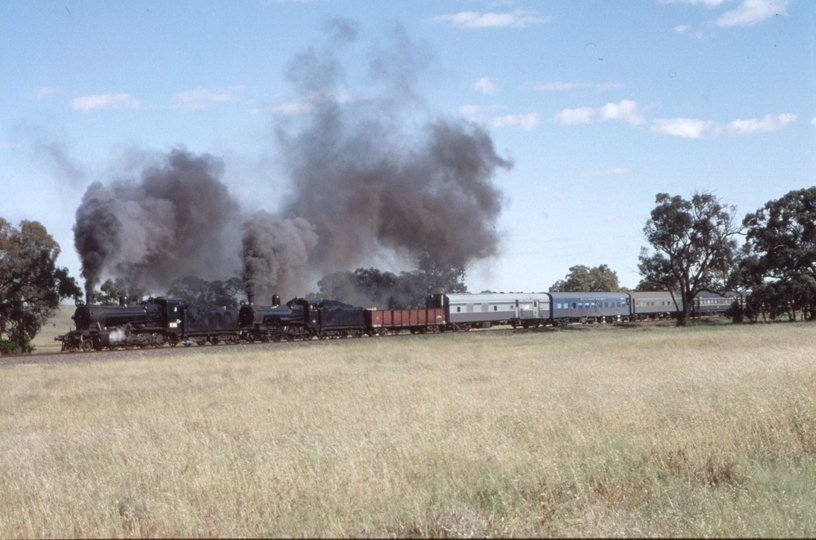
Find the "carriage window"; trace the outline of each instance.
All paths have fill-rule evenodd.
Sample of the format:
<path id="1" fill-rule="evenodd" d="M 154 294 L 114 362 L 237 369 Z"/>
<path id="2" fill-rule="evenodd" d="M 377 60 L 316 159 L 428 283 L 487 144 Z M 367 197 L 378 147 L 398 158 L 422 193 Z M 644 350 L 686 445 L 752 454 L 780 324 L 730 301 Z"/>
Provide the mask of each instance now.
<path id="1" fill-rule="evenodd" d="M 461 307 L 457 307 L 457 312 L 461 312 Z"/>
<path id="2" fill-rule="evenodd" d="M 572 308 L 574 309 L 576 308 L 576 304 L 574 301 L 572 304 Z"/>
<path id="3" fill-rule="evenodd" d="M 497 306 L 494 305 L 494 311 L 497 311 Z"/>

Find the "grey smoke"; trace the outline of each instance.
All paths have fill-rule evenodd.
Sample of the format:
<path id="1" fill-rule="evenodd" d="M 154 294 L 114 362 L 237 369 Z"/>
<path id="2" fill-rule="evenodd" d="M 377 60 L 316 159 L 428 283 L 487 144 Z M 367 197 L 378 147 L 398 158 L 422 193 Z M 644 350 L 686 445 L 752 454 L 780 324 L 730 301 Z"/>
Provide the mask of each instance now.
<path id="1" fill-rule="evenodd" d="M 176 278 L 192 275 L 214 278 L 236 270 L 236 244 L 238 205 L 220 179 L 223 172 L 223 162 L 209 155 L 196 156 L 184 150 L 176 149 L 168 153 L 161 162 L 146 168 L 139 179 L 117 180 L 106 186 L 96 181 L 89 187 L 77 212 L 74 229 L 75 245 L 82 261 L 82 275 L 86 281 L 86 292 L 90 294 L 105 273 L 124 278 L 126 282 L 159 289 L 166 288 Z"/>
<path id="2" fill-rule="evenodd" d="M 392 46 L 374 48 L 363 62 L 347 56 L 346 46 L 358 38 L 341 20 L 329 26 L 327 45 L 321 49 L 312 47 L 293 60 L 287 75 L 303 101 L 311 103 L 312 111 L 296 128 L 280 125 L 277 132 L 294 188 L 281 213 L 302 217 L 314 225 L 319 239 L 311 264 L 323 272 L 350 269 L 371 259 L 374 254 L 386 249 L 415 259 L 424 252 L 444 264 L 466 265 L 470 261 L 497 255 L 501 238 L 495 226 L 503 205 L 503 194 L 492 181 L 498 169 L 508 169 L 513 165 L 498 155 L 489 134 L 482 127 L 458 119 L 444 118 L 433 120 L 418 129 L 411 129 L 418 107 L 418 80 L 425 71 L 429 56 L 423 47 L 411 42 L 403 31 L 397 31 Z M 355 98 L 343 94 L 349 68 L 360 64 L 367 65 L 366 74 L 382 93 Z"/>
<path id="3" fill-rule="evenodd" d="M 501 236 L 495 229 L 503 204 L 502 192 L 494 183 L 496 173 L 513 165 L 498 154 L 486 129 L 460 119 L 445 118 L 417 121 L 428 116 L 421 98 L 421 80 L 429 71 L 433 56 L 425 46 L 412 41 L 400 27 L 390 33 L 388 40 L 369 47 L 359 46 L 360 32 L 353 22 L 334 20 L 327 25 L 326 41 L 292 58 L 287 74 L 300 103 L 309 107 L 309 114 L 276 123 L 277 142 L 288 176 L 287 196 L 278 212 L 261 210 L 245 220 L 222 180 L 224 164 L 216 158 L 175 149 L 134 178 L 90 185 L 76 214 L 75 240 L 88 293 L 106 276 L 123 278 L 125 282 L 156 290 L 167 290 L 173 280 L 192 275 L 211 280 L 242 274 L 248 291 L 265 303 L 270 294 L 303 294 L 310 281 L 323 274 L 369 264 L 384 252 L 412 264 L 424 253 L 440 263 L 459 266 L 499 254 Z M 357 96 L 349 92 L 349 71 L 361 67 L 368 88 Z M 257 180 L 249 177 L 242 181 L 249 187 Z"/>
<path id="4" fill-rule="evenodd" d="M 302 218 L 282 219 L 265 211 L 259 211 L 251 216 L 244 224 L 242 239 L 244 259 L 244 281 L 248 295 L 255 295 L 259 302 L 268 302 L 272 295 L 276 293 L 289 295 L 297 292 L 296 288 L 302 284 L 304 272 L 308 270 L 309 257 L 319 241 L 312 225 Z"/>

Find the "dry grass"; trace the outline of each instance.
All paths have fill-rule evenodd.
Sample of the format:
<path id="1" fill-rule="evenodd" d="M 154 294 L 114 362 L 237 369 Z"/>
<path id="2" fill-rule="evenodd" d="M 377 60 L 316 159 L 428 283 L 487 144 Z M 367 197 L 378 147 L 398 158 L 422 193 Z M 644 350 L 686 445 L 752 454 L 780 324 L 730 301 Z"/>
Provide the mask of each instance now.
<path id="1" fill-rule="evenodd" d="M 179 536 L 491 536 L 569 535 L 584 536 L 816 536 L 816 370 L 813 358 L 816 324 L 742 327 L 653 328 L 616 331 L 506 334 L 491 332 L 398 339 L 370 339 L 336 342 L 317 347 L 282 347 L 272 350 L 216 349 L 164 360 L 145 352 L 136 360 L 46 366 L 26 365 L 2 368 L 0 383 L 0 537 Z"/>
<path id="2" fill-rule="evenodd" d="M 74 321 L 70 319 L 76 310 L 76 307 L 72 305 L 61 305 L 55 311 L 54 315 L 49 322 L 45 324 L 39 333 L 37 334 L 32 342 L 36 353 L 44 353 L 59 352 L 61 349 L 61 342 L 57 342 L 53 339 L 59 335 L 65 334 L 75 329 Z"/>

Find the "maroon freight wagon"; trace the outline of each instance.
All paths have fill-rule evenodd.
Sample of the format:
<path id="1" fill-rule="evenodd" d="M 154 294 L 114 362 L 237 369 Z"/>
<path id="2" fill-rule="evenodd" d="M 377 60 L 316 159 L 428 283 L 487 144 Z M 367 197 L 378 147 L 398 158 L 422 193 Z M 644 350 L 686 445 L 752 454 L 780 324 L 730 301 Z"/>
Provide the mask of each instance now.
<path id="1" fill-rule="evenodd" d="M 366 309 L 364 315 L 366 328 L 369 335 L 384 335 L 389 332 L 395 334 L 405 329 L 412 333 L 440 332 L 446 325 L 444 308 L 425 308 L 423 309 L 402 309 L 388 310 Z"/>

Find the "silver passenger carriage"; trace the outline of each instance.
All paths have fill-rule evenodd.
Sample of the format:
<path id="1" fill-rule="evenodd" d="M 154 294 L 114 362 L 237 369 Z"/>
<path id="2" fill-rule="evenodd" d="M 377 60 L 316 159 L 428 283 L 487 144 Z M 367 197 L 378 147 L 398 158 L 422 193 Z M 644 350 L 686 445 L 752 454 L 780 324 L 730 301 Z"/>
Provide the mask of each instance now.
<path id="1" fill-rule="evenodd" d="M 657 292 L 634 292 L 630 293 L 631 298 L 632 318 L 636 320 L 667 318 L 676 318 L 678 313 L 682 312 L 683 306 L 682 299 L 679 292 L 672 293 L 668 291 L 659 291 Z"/>
<path id="2" fill-rule="evenodd" d="M 472 328 L 487 328 L 493 325 L 509 324 L 513 326 L 534 327 L 551 322 L 550 296 L 546 293 L 499 293 L 469 294 L 454 293 L 432 295 L 428 300 L 428 307 L 444 307 L 448 330 L 468 330 Z"/>

